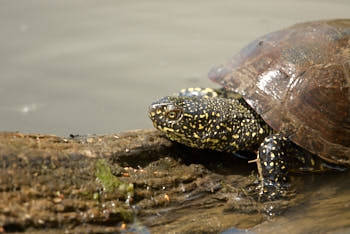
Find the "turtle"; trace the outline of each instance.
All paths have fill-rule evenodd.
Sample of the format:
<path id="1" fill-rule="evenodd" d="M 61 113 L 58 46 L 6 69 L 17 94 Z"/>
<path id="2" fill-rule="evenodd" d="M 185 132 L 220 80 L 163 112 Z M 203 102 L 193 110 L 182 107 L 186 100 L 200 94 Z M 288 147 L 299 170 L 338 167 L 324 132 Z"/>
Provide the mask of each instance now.
<path id="1" fill-rule="evenodd" d="M 208 72 L 209 79 L 221 85 L 221 89 L 216 90 L 208 88 L 186 88 L 175 94 L 164 97 L 152 103 L 149 108 L 149 116 L 156 128 L 165 133 L 168 138 L 193 148 L 210 149 L 234 154 L 242 150 L 250 150 L 256 153 L 256 161 L 259 177 L 259 196 L 271 200 L 283 197 L 290 186 L 289 171 L 306 171 L 347 170 L 350 166 L 350 19 L 333 19 L 300 23 L 263 36 L 250 43 L 236 54 L 224 65 L 215 67 Z M 229 97 L 229 92 L 235 95 Z"/>

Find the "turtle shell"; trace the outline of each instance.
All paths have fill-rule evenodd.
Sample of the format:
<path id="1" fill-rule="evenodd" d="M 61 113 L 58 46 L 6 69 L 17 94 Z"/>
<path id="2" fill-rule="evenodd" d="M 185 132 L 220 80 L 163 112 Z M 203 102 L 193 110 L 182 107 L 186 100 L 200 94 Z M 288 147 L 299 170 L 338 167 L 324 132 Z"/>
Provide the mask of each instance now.
<path id="1" fill-rule="evenodd" d="M 319 21 L 299 24 L 261 37 L 249 44 L 230 60 L 226 65 L 214 68 L 209 73 L 209 78 L 230 90 L 240 93 L 251 107 L 276 131 L 286 134 L 293 142 L 331 162 L 350 166 L 350 19 Z"/>

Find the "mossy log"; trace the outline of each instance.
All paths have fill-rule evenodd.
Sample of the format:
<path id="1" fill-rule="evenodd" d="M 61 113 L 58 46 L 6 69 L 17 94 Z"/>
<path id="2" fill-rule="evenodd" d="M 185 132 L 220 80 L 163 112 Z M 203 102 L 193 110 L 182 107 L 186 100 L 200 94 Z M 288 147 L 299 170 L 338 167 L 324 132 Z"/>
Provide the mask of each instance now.
<path id="1" fill-rule="evenodd" d="M 204 232 L 220 232 L 230 227 L 243 228 L 250 228 L 261 222 L 264 218 L 260 211 L 259 203 L 247 194 L 253 192 L 257 176 L 250 174 L 256 167 L 229 155 L 215 153 L 210 151 L 192 150 L 169 141 L 160 133 L 154 130 L 136 130 L 117 134 L 105 135 L 71 136 L 67 138 L 50 135 L 29 134 L 0 132 L 0 232 L 22 231 L 31 232 L 49 232 L 105 233 L 129 231 L 160 233 L 173 232 L 177 233 Z"/>

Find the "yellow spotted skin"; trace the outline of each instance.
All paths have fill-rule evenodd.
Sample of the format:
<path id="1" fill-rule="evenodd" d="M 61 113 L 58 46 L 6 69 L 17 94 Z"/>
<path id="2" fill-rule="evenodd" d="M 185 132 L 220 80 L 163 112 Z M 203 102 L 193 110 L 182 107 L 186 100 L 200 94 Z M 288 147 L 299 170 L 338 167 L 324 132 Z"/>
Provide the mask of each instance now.
<path id="1" fill-rule="evenodd" d="M 258 160 L 257 160 L 261 183 L 260 187 L 260 196 L 267 199 L 272 200 L 283 196 L 287 190 L 289 180 L 288 171 L 299 172 L 305 172 L 324 171 L 333 169 L 342 170 L 346 169 L 339 166 L 328 163 L 311 153 L 296 145 L 289 140 L 282 134 L 277 133 L 266 137 L 259 147 L 258 154 Z"/>
<path id="2" fill-rule="evenodd" d="M 174 96 L 184 97 L 188 96 L 187 97 L 197 96 L 195 97 L 204 97 L 208 98 L 213 97 L 217 97 L 218 95 L 218 93 L 214 90 L 210 88 L 203 88 L 195 87 L 197 88 L 192 88 L 182 89 L 179 93 L 175 93 Z"/>
<path id="3" fill-rule="evenodd" d="M 211 97 L 203 96 L 189 96 L 185 89 L 186 95 L 180 96 L 171 96 L 165 97 L 156 102 L 151 105 L 149 115 L 155 127 L 160 130 L 166 133 L 170 139 L 186 145 L 192 147 L 204 149 L 210 149 L 227 152 L 235 152 L 239 150 L 251 150 L 256 149 L 266 136 L 273 132 L 256 113 L 251 108 L 244 104 L 239 100 L 235 99 L 219 98 L 215 96 Z"/>
<path id="4" fill-rule="evenodd" d="M 224 98 L 223 95 L 218 95 L 214 90 L 207 88 L 188 88 L 180 91 L 180 93 L 165 97 L 151 104 L 149 111 L 149 116 L 155 127 L 166 134 L 168 138 L 172 140 L 194 148 L 207 149 L 235 153 L 236 151 L 251 150 L 258 150 L 257 164 L 261 182 L 260 187 L 260 196 L 272 200 L 281 197 L 285 192 L 289 182 L 288 170 L 303 171 L 312 171 L 316 170 L 321 171 L 332 167 L 317 157 L 297 146 L 282 135 L 274 132 L 252 108 L 241 97 L 231 98 Z"/>

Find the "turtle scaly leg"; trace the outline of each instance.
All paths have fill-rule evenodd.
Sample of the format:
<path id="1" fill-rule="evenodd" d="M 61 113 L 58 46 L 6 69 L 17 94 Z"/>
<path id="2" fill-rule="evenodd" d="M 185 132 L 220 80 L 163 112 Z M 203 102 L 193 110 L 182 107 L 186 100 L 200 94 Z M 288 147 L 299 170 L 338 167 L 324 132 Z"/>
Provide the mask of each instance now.
<path id="1" fill-rule="evenodd" d="M 343 171 L 344 167 L 339 165 L 335 165 L 327 162 L 298 146 L 282 135 L 277 133 L 266 137 L 259 147 L 258 153 L 257 164 L 261 183 L 260 188 L 260 197 L 272 200 L 283 196 L 287 190 L 289 180 L 288 172 L 311 172 L 336 171 Z"/>
<path id="2" fill-rule="evenodd" d="M 286 138 L 279 134 L 274 134 L 265 138 L 258 151 L 258 158 L 257 163 L 261 184 L 260 192 L 260 196 L 269 199 L 273 199 L 282 196 L 286 189 L 289 180 L 288 173 L 285 160 L 286 149 L 291 145 L 290 141 Z"/>

